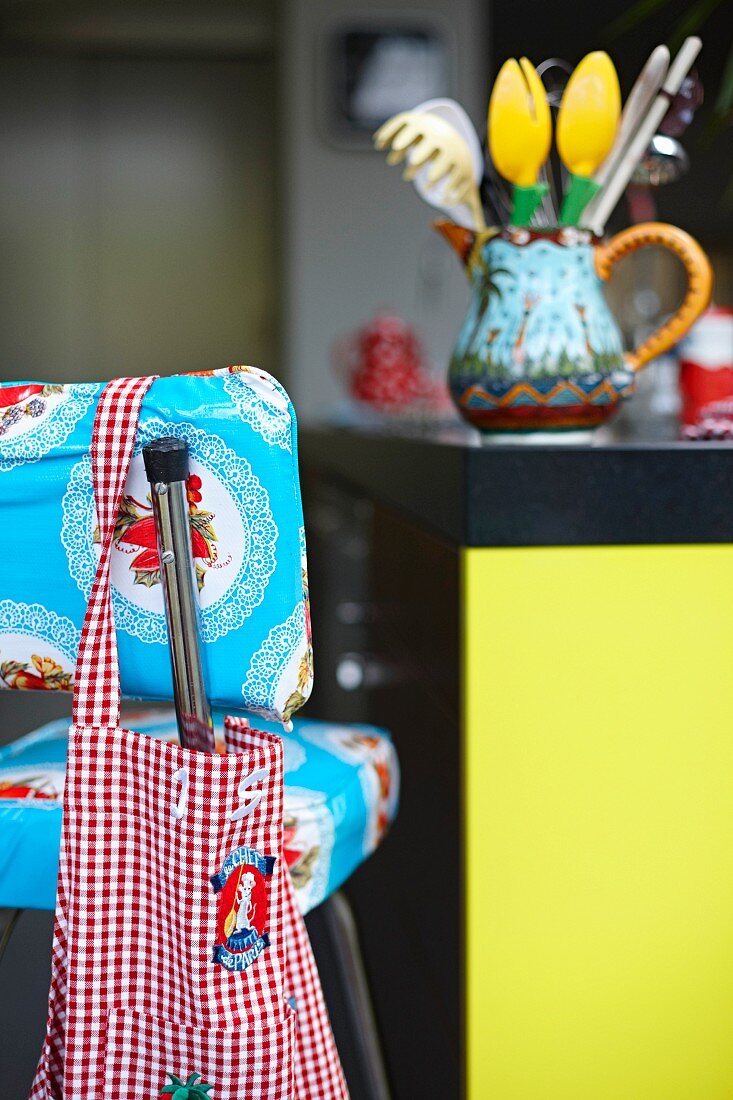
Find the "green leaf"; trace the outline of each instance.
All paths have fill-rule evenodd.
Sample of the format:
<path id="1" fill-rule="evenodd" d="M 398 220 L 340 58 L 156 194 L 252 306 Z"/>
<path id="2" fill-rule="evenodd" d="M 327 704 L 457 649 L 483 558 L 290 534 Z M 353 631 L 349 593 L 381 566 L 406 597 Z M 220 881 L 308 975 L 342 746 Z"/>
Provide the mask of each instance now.
<path id="1" fill-rule="evenodd" d="M 167 1073 L 172 1083 L 162 1088 L 161 1093 L 172 1095 L 172 1100 L 212 1100 L 208 1096 L 209 1091 L 213 1088 L 213 1084 L 205 1084 L 202 1080 L 199 1085 L 197 1082 L 201 1080 L 201 1074 L 195 1072 L 190 1075 L 185 1083 L 175 1075 Z"/>
<path id="2" fill-rule="evenodd" d="M 613 38 L 618 37 L 646 20 L 656 12 L 667 6 L 669 0 L 638 0 L 638 2 L 629 7 L 625 12 L 608 26 L 607 33 Z"/>
<path id="3" fill-rule="evenodd" d="M 209 542 L 217 542 L 217 537 L 211 521 L 214 517 L 213 513 L 207 512 L 195 512 L 190 514 L 190 520 L 191 526 Z"/>
<path id="4" fill-rule="evenodd" d="M 726 209 L 733 209 L 733 176 L 729 181 L 723 193 L 722 200 L 722 206 Z"/>
<path id="5" fill-rule="evenodd" d="M 723 0 L 698 0 L 698 2 L 688 9 L 683 16 L 675 26 L 669 39 L 669 47 L 673 57 L 679 49 L 687 37 L 698 32 L 703 26 L 709 17 Z"/>
<path id="6" fill-rule="evenodd" d="M 283 709 L 283 720 L 288 721 L 294 712 L 304 705 L 306 699 L 301 692 L 296 689 L 288 698 Z"/>
<path id="7" fill-rule="evenodd" d="M 28 666 L 24 663 L 11 660 L 0 664 L 0 677 L 7 681 L 9 677 L 15 676 L 18 673 L 26 670 Z"/>
<path id="8" fill-rule="evenodd" d="M 149 589 L 160 583 L 160 570 L 135 570 L 135 575 L 134 584 L 139 584 Z"/>
<path id="9" fill-rule="evenodd" d="M 197 510 L 190 512 L 191 523 L 198 528 L 202 523 L 207 524 L 211 522 L 214 517 L 214 513 L 198 509 Z"/>
<path id="10" fill-rule="evenodd" d="M 113 536 L 115 542 L 119 542 L 131 525 L 143 517 L 131 499 L 123 496 L 115 522 Z M 96 541 L 99 541 L 98 528 Z"/>
<path id="11" fill-rule="evenodd" d="M 54 672 L 44 677 L 46 683 L 67 690 L 71 690 L 71 674 L 63 671 L 62 669 L 57 672 Z"/>
<path id="12" fill-rule="evenodd" d="M 722 118 L 728 115 L 733 108 L 733 45 L 729 52 L 725 67 L 721 85 L 713 108 L 716 115 Z"/>

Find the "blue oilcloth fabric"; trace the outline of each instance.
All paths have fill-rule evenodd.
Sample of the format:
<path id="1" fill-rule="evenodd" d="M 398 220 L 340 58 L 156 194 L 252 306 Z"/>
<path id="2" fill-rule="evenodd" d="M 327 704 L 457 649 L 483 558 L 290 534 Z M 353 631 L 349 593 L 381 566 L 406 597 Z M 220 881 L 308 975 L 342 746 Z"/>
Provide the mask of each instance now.
<path id="1" fill-rule="evenodd" d="M 132 466 L 116 528 L 112 562 L 112 589 L 123 695 L 138 699 L 172 699 L 171 669 L 149 491 L 142 460 L 142 447 L 157 436 L 176 435 L 188 440 L 190 455 L 188 497 L 201 608 L 201 627 L 212 701 L 228 708 L 241 708 L 275 718 L 288 718 L 310 694 L 312 671 L 304 531 L 297 461 L 297 431 L 294 410 L 285 391 L 270 375 L 250 367 L 236 367 L 204 374 L 156 379 L 143 401 Z M 102 384 L 59 385 L 39 383 L 0 384 L 0 527 L 16 549 L 0 580 L 0 689 L 71 690 L 80 632 L 98 558 L 90 453 L 94 415 Z"/>
<path id="2" fill-rule="evenodd" d="M 284 850 L 301 909 L 306 913 L 335 891 L 379 844 L 398 808 L 399 772 L 395 750 L 386 731 L 365 725 L 345 725 L 295 718 L 293 731 L 283 735 L 285 764 Z M 0 907 L 54 909 L 62 813 L 61 798 L 65 773 L 68 721 L 54 721 L 0 749 Z M 127 711 L 123 713 L 123 725 L 147 735 L 173 740 L 177 738 L 174 713 L 160 710 Z M 216 712 L 217 738 L 223 737 L 223 712 Z M 281 727 L 258 720 L 256 725 L 281 734 Z"/>

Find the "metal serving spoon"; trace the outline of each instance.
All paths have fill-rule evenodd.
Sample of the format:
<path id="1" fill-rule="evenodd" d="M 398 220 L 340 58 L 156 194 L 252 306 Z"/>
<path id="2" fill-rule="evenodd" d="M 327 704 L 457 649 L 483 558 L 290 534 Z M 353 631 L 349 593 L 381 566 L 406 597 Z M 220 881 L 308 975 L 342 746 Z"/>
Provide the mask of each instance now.
<path id="1" fill-rule="evenodd" d="M 635 169 L 631 179 L 633 183 L 654 187 L 662 186 L 674 182 L 687 172 L 690 166 L 689 156 L 677 138 L 657 133 L 653 138 L 646 153 Z"/>

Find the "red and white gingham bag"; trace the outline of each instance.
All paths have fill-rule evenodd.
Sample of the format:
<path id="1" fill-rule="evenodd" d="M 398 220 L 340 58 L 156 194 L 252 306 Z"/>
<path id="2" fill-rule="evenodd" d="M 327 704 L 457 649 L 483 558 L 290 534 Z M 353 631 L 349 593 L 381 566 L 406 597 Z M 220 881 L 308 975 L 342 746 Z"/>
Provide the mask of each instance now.
<path id="1" fill-rule="evenodd" d="M 193 751 L 120 728 L 120 690 L 109 573 L 113 527 L 130 463 L 140 403 L 153 378 L 115 380 L 105 388 L 96 413 L 92 460 L 102 550 L 82 634 L 69 745 L 47 1033 L 30 1100 L 148 1100 L 175 1093 L 190 1100 L 343 1100 L 348 1096 L 324 1004 L 311 948 L 282 856 L 283 750 L 279 737 L 250 729 L 243 719 L 226 720 L 227 754 Z"/>

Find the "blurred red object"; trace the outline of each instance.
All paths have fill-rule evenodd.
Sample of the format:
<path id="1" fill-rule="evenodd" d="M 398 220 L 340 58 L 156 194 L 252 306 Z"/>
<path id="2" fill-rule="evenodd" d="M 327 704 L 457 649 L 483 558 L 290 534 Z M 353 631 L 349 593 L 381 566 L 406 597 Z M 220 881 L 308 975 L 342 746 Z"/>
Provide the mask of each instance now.
<path id="1" fill-rule="evenodd" d="M 712 404 L 733 397 L 733 309 L 713 307 L 694 325 L 680 347 L 680 387 L 682 398 L 682 423 L 686 426 L 698 425 Z"/>
<path id="2" fill-rule="evenodd" d="M 425 367 L 424 355 L 420 342 L 412 328 L 398 316 L 385 312 L 376 315 L 373 320 L 354 335 L 339 342 L 335 349 L 335 363 L 338 371 L 344 378 L 350 396 L 355 400 L 384 412 L 399 412 L 417 408 L 441 408 L 448 405 L 447 387 L 430 377 Z"/>
<path id="3" fill-rule="evenodd" d="M 699 420 L 694 425 L 686 425 L 683 429 L 683 438 L 688 440 L 703 441 L 733 441 L 733 400 L 729 399 L 712 403 L 701 410 Z"/>
<path id="4" fill-rule="evenodd" d="M 691 123 L 696 112 L 704 101 L 704 89 L 696 69 L 692 69 L 684 80 L 678 92 L 672 99 L 668 110 L 659 127 L 660 133 L 674 137 L 680 137 Z"/>

